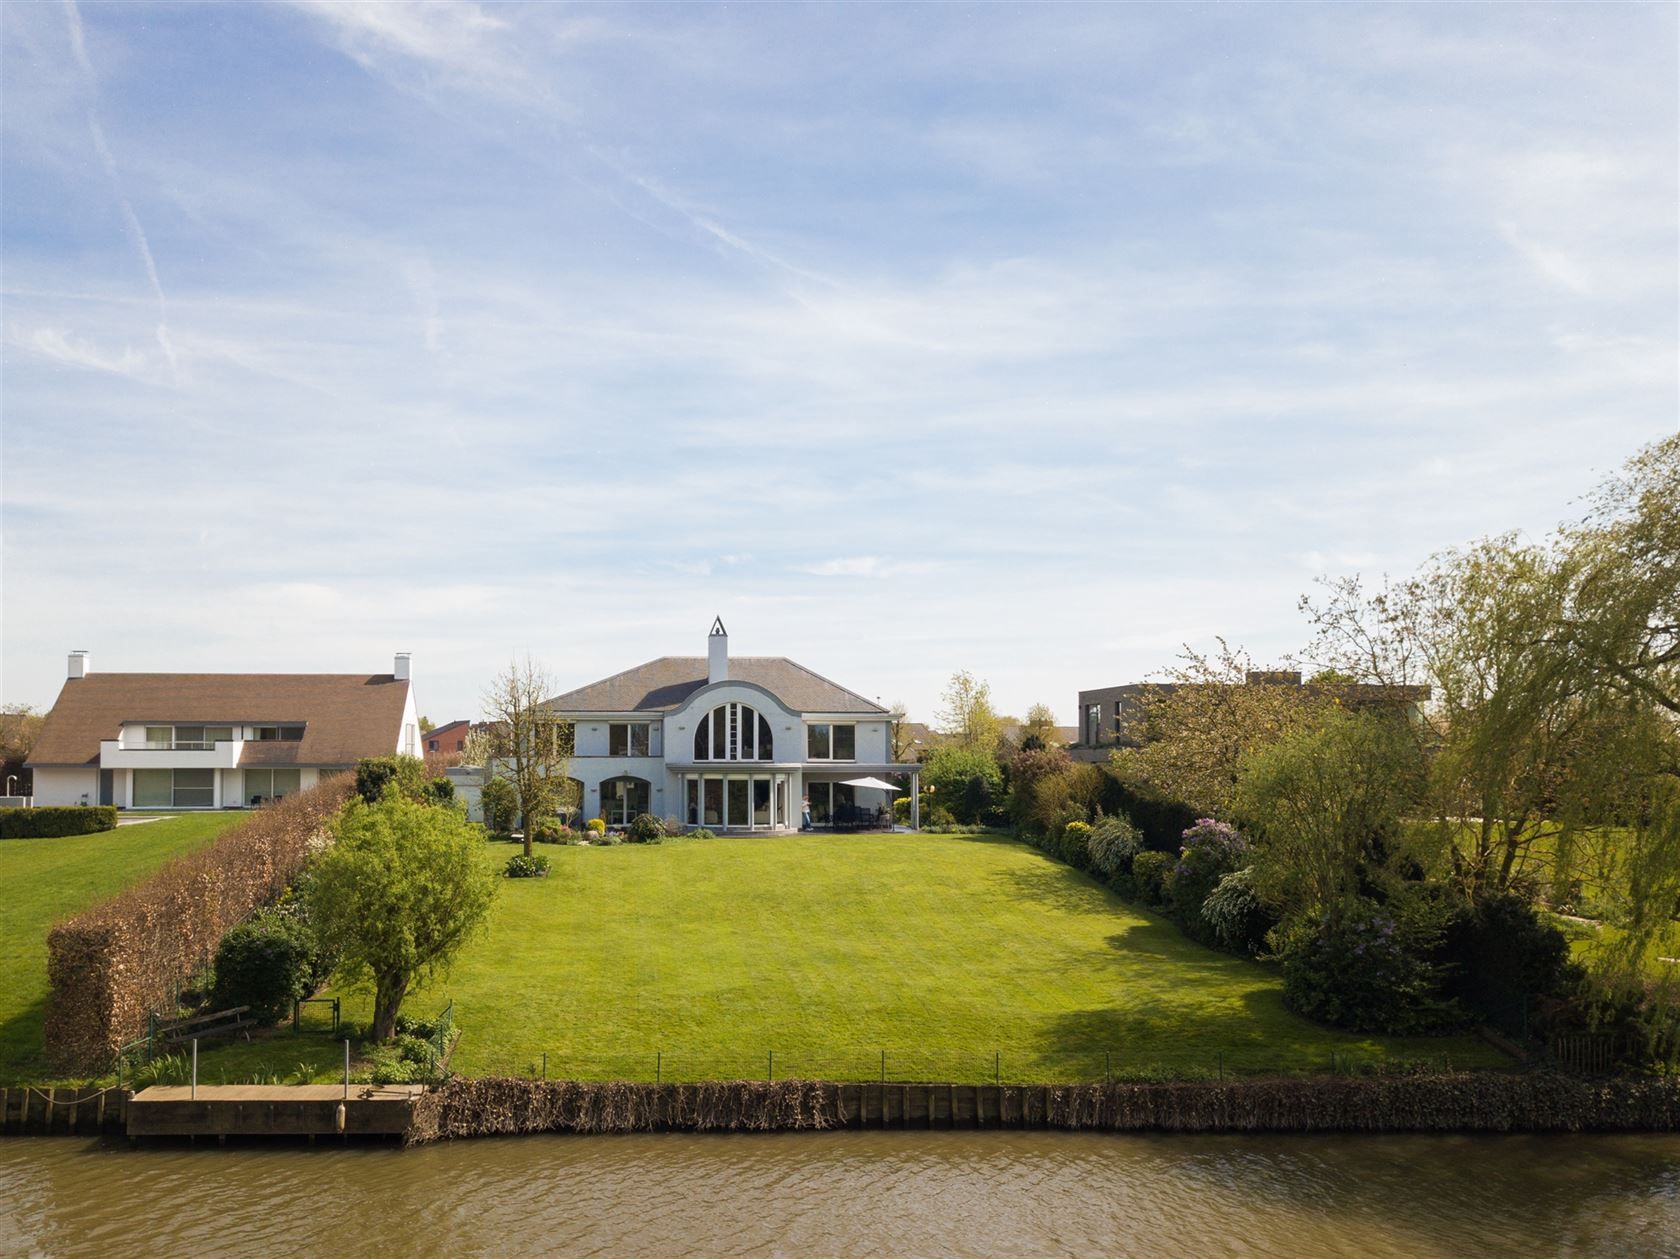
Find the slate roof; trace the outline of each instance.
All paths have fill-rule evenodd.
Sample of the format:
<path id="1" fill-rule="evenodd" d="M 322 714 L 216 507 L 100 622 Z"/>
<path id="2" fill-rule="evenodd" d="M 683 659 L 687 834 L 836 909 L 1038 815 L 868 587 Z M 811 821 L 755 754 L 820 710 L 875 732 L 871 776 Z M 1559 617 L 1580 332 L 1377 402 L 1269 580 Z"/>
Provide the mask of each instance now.
<path id="1" fill-rule="evenodd" d="M 560 713 L 619 712 L 671 712 L 708 683 L 708 660 L 703 657 L 662 657 L 549 699 L 546 706 Z M 729 681 L 751 683 L 766 689 L 794 712 L 847 713 L 886 716 L 888 710 L 785 657 L 735 657 L 728 659 Z"/>
<path id="2" fill-rule="evenodd" d="M 244 743 L 241 765 L 350 765 L 360 758 L 395 753 L 410 684 L 391 675 L 281 674 L 95 673 L 65 682 L 27 761 L 30 766 L 83 766 L 97 763 L 100 742 L 117 738 L 124 721 L 169 724 L 305 724 L 304 738 L 298 743 Z"/>

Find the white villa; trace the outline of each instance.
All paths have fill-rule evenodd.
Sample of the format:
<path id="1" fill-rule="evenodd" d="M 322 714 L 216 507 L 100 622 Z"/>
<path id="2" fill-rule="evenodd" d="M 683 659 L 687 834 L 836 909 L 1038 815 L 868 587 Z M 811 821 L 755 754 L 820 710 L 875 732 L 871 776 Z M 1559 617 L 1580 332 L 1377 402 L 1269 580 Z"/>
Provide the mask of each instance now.
<path id="1" fill-rule="evenodd" d="M 269 674 L 95 673 L 86 651 L 70 654 L 67 680 L 29 756 L 36 805 L 112 804 L 120 807 L 177 810 L 249 807 L 314 786 L 323 774 L 351 770 L 362 757 L 421 754 L 408 653 L 397 654 L 390 674 Z"/>
<path id="2" fill-rule="evenodd" d="M 571 771 L 584 818 L 602 817 L 616 827 L 644 812 L 691 825 L 731 831 L 784 831 L 799 827 L 802 797 L 809 796 L 814 825 L 839 828 L 891 825 L 893 797 L 901 793 L 880 776 L 907 776 L 915 815 L 920 765 L 892 763 L 889 710 L 784 657 L 729 657 L 727 634 L 719 618 L 710 629 L 707 657 L 663 657 L 550 699 L 545 706 L 574 729 Z"/>

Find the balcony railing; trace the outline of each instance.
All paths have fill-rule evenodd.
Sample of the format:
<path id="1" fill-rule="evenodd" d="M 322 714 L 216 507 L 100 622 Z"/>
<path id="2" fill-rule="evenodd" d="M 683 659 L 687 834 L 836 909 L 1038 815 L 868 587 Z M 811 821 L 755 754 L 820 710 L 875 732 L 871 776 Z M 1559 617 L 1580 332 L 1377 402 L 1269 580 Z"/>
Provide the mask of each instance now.
<path id="1" fill-rule="evenodd" d="M 220 742 L 231 742 L 235 740 L 208 741 L 204 740 L 192 741 L 153 741 L 149 740 L 139 744 L 121 744 L 122 750 L 149 750 L 172 751 L 188 750 L 193 751 L 210 751 L 215 749 Z"/>

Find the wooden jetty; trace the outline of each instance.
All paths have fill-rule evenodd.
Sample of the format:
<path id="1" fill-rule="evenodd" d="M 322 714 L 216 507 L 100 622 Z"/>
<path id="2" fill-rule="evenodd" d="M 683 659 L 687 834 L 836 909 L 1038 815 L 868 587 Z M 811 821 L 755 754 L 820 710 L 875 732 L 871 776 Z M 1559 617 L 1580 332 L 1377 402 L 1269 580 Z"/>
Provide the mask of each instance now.
<path id="1" fill-rule="evenodd" d="M 155 1136 L 224 1137 L 233 1136 L 401 1136 L 409 1129 L 413 1102 L 427 1087 L 420 1084 L 352 1085 L 347 1089 L 342 1085 L 281 1085 L 149 1086 L 128 1100 L 126 1132 L 129 1137 Z"/>

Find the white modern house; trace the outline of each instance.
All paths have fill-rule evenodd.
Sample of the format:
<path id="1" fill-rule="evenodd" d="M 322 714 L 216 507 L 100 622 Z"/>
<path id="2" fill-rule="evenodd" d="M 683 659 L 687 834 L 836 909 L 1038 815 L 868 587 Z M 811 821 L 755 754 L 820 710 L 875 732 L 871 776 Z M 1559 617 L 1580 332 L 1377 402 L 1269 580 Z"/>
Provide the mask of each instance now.
<path id="1" fill-rule="evenodd" d="M 363 757 L 421 753 L 408 653 L 397 654 L 390 674 L 271 674 L 95 673 L 87 651 L 70 654 L 67 679 L 27 761 L 33 771 L 36 805 L 109 804 L 127 808 L 187 810 L 254 806 L 315 785 L 323 774 L 349 770 Z"/>
<path id="2" fill-rule="evenodd" d="M 690 825 L 730 831 L 786 831 L 800 826 L 802 798 L 809 796 L 814 823 L 822 828 L 890 824 L 892 800 L 901 790 L 882 776 L 904 777 L 916 810 L 920 765 L 892 763 L 889 710 L 785 657 L 730 657 L 726 630 L 718 618 L 711 627 L 706 657 L 663 657 L 552 698 L 545 707 L 573 730 L 571 771 L 584 818 L 602 817 L 616 827 L 644 812 Z"/>

